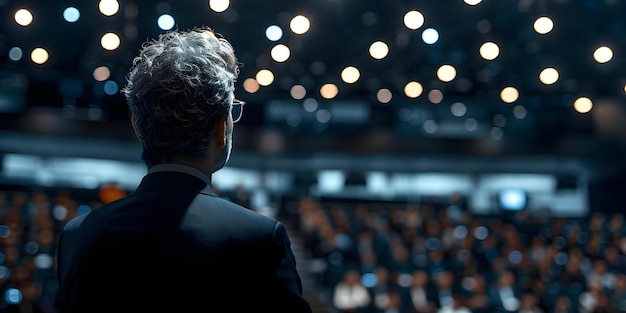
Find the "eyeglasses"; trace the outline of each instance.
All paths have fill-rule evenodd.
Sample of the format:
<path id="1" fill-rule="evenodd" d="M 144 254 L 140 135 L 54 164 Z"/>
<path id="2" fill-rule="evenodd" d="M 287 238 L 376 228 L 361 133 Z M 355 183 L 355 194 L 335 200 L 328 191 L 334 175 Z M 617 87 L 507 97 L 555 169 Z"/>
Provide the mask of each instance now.
<path id="1" fill-rule="evenodd" d="M 234 99 L 231 108 L 231 113 L 233 121 L 233 124 L 237 122 L 241 119 L 243 111 L 243 107 L 245 104 L 245 102 L 237 99 Z"/>

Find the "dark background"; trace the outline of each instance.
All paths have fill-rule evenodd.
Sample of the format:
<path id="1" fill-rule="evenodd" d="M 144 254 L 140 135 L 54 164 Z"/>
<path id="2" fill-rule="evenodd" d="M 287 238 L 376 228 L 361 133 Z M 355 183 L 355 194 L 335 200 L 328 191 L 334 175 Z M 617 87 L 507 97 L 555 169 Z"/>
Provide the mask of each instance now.
<path id="1" fill-rule="evenodd" d="M 350 171 L 420 172 L 424 171 L 546 173 L 564 176 L 584 176 L 589 180 L 590 206 L 604 210 L 621 210 L 621 191 L 626 184 L 624 160 L 626 149 L 626 112 L 624 108 L 624 42 L 626 2 L 613 0 L 484 1 L 473 7 L 461 1 L 371 1 L 349 0 L 296 1 L 233 1 L 224 13 L 211 12 L 206 1 L 120 1 L 120 12 L 107 18 L 98 12 L 97 3 L 74 4 L 61 1 L 0 1 L 0 153 L 17 153 L 41 156 L 67 156 L 130 161 L 139 161 L 136 141 L 128 122 L 126 103 L 119 93 L 109 95 L 103 92 L 103 82 L 96 82 L 91 74 L 96 67 L 106 66 L 112 70 L 110 79 L 122 87 L 129 67 L 142 42 L 161 33 L 155 20 L 164 12 L 176 18 L 176 28 L 183 30 L 202 25 L 211 26 L 231 41 L 243 65 L 235 94 L 247 103 L 243 118 L 235 130 L 235 152 L 230 166 L 257 169 L 281 169 L 313 176 L 316 169 L 341 168 Z M 294 84 L 301 84 L 322 109 L 351 103 L 368 113 L 367 119 L 356 122 L 331 118 L 328 124 L 319 123 L 301 109 L 303 101 L 291 98 L 289 91 Z M 272 70 L 276 78 L 274 83 L 252 94 L 245 91 L 242 82 L 264 68 Z M 298 13 L 310 17 L 311 29 L 300 36 L 289 32 L 289 20 Z M 408 10 L 419 10 L 425 17 L 425 25 L 416 30 L 407 29 L 401 19 Z M 278 104 L 297 111 L 303 123 L 293 128 L 271 108 Z M 390 46 L 390 54 L 382 60 L 371 59 L 366 50 L 374 40 L 383 40 Z M 100 37 L 109 30 L 121 35 L 121 48 L 108 52 L 99 45 Z M 501 53 L 493 62 L 482 59 L 477 50 L 484 41 L 497 42 Z M 340 81 L 340 70 L 350 64 L 361 69 L 361 79 L 351 86 Z M 538 72 L 549 65 L 559 69 L 560 79 L 549 87 L 538 81 Z M 269 57 L 270 49 L 279 42 L 291 48 L 291 58 L 282 64 Z M 540 36 L 531 27 L 536 18 L 550 15 L 555 25 L 551 32 Z M 450 83 L 438 81 L 435 72 L 442 63 L 455 66 L 458 76 Z M 604 44 L 615 52 L 612 60 L 602 65 L 592 59 L 593 50 Z M 34 22 L 24 28 L 12 19 L 16 9 L 26 7 L 34 14 Z M 424 93 L 414 100 L 402 94 L 405 82 L 416 80 L 424 86 Z M 27 57 L 34 47 L 44 47 L 50 52 L 50 61 L 38 66 Z M 506 86 L 516 86 L 521 96 L 513 105 L 500 101 L 499 91 Z M 573 101 L 583 95 L 594 101 L 593 111 L 582 115 L 573 109 Z M 339 95 L 330 101 L 322 98 L 317 90 L 326 82 L 338 85 Z M 441 37 L 436 44 L 426 45 L 419 36 L 429 26 L 437 29 Z M 61 12 L 70 4 L 82 12 L 77 23 L 64 22 Z M 279 25 L 285 33 L 278 42 L 267 41 L 264 32 L 269 25 Z M 454 117 L 449 110 L 454 102 L 463 102 L 469 111 L 465 117 Z M 394 98 L 387 104 L 380 103 L 375 96 L 380 87 L 391 90 Z M 436 105 L 428 100 L 427 92 L 434 89 L 442 90 L 445 99 Z M 470 132 L 461 127 L 466 116 L 477 119 L 478 131 Z M 424 131 L 423 122 L 430 118 L 439 125 L 439 131 L 431 134 Z M 7 56 L 11 47 L 20 47 L 25 56 L 14 62 Z M 411 111 L 419 118 L 412 124 L 401 120 L 400 113 Z M 514 106 L 522 106 L 528 113 L 522 120 L 513 117 Z M 494 128 L 502 133 L 501 139 L 490 135 Z"/>

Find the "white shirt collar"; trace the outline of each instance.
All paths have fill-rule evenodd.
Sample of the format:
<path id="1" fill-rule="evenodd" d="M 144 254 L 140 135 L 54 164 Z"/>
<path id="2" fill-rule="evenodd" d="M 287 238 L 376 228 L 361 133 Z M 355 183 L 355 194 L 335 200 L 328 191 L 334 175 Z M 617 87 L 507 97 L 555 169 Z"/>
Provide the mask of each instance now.
<path id="1" fill-rule="evenodd" d="M 196 177 L 202 180 L 208 185 L 210 185 L 210 178 L 203 172 L 193 167 L 181 164 L 173 163 L 165 163 L 159 164 L 153 166 L 148 169 L 148 174 L 152 173 L 161 172 L 179 172 L 188 174 Z"/>

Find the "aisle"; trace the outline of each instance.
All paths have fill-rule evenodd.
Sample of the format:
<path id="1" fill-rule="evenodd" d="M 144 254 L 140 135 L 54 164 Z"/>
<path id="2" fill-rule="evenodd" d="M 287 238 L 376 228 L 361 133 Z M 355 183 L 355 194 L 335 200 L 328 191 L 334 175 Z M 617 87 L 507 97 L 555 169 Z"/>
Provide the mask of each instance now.
<path id="1" fill-rule="evenodd" d="M 315 281 L 317 274 L 315 270 L 315 260 L 311 257 L 311 253 L 307 250 L 297 229 L 286 219 L 280 219 L 284 223 L 291 240 L 291 245 L 296 261 L 296 265 L 301 277 L 304 297 L 310 302 L 313 313 L 329 313 L 333 312 L 330 306 L 323 296 L 323 291 L 318 290 Z"/>

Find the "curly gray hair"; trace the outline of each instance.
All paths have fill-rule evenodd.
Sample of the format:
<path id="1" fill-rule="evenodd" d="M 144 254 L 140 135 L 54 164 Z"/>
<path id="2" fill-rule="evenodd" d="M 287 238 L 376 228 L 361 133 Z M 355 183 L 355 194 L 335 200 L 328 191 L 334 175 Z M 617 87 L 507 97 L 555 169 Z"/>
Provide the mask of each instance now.
<path id="1" fill-rule="evenodd" d="M 234 49 L 228 41 L 208 27 L 199 27 L 189 31 L 171 31 L 160 34 L 157 39 L 145 42 L 136 57 L 127 77 L 127 84 L 122 90 L 129 107 L 129 113 L 136 118 L 137 134 L 143 146 L 143 158 L 148 166 L 169 161 L 176 155 L 195 157 L 204 156 L 211 141 L 211 135 L 219 118 L 230 110 L 234 96 L 234 83 L 238 77 L 240 65 L 234 53 Z"/>

